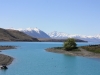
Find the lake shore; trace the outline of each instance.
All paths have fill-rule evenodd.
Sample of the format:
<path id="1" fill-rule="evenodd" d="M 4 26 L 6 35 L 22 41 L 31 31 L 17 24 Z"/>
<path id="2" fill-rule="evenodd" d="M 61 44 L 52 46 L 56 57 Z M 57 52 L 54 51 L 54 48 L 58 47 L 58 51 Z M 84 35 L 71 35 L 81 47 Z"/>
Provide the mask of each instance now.
<path id="1" fill-rule="evenodd" d="M 100 58 L 100 53 L 94 53 L 86 50 L 82 48 L 79 48 L 79 51 L 67 51 L 63 49 L 58 49 L 52 48 L 48 48 L 45 50 L 49 52 L 60 53 L 74 56 L 80 56 L 93 58 Z"/>
<path id="2" fill-rule="evenodd" d="M 5 64 L 6 65 L 10 65 L 14 59 L 13 57 L 3 54 L 0 54 L 0 65 Z M 13 46 L 0 46 L 0 50 L 2 51 L 2 50 L 15 49 L 17 47 Z M 0 53 L 1 53 L 1 52 L 0 51 Z"/>
<path id="3" fill-rule="evenodd" d="M 16 49 L 16 47 L 14 46 L 7 46 L 9 45 L 4 46 L 0 45 L 0 50 L 5 50 L 12 49 Z"/>
<path id="4" fill-rule="evenodd" d="M 4 65 L 2 64 L 6 65 L 10 65 L 14 59 L 13 57 L 7 55 L 1 54 L 0 55 L 0 65 Z"/>

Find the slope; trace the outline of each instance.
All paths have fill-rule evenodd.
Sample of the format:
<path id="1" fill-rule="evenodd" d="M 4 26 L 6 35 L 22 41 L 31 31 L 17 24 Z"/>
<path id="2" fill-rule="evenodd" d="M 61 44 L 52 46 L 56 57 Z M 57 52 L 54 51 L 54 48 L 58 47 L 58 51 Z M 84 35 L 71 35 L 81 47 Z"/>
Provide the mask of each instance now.
<path id="1" fill-rule="evenodd" d="M 0 28 L 0 41 L 38 41 L 38 39 L 32 37 L 27 35 L 24 33 L 16 30 L 4 29 Z"/>

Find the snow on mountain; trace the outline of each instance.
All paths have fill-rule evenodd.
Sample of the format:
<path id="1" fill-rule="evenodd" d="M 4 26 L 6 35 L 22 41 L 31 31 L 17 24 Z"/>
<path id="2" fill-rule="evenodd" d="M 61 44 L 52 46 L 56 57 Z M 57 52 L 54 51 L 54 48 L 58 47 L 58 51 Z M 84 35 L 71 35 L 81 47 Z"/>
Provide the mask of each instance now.
<path id="1" fill-rule="evenodd" d="M 74 35 L 61 32 L 59 32 L 55 31 L 47 34 L 43 31 L 37 28 L 28 28 L 24 29 L 16 29 L 25 33 L 26 33 L 26 34 L 36 38 L 49 38 L 60 39 L 64 39 L 71 38 L 80 39 L 86 41 L 96 42 L 100 42 L 100 34 L 96 35 L 97 36 L 92 36 L 82 35 L 74 34 Z"/>
<path id="2" fill-rule="evenodd" d="M 96 35 L 97 36 L 92 36 L 80 35 L 77 34 L 73 35 L 61 32 L 53 31 L 55 32 L 48 33 L 48 35 L 52 38 L 63 39 L 70 38 L 74 38 L 83 40 L 87 41 L 91 41 L 98 42 L 96 41 L 100 42 L 100 34 Z"/>
<path id="3" fill-rule="evenodd" d="M 66 38 L 69 34 L 64 33 L 60 32 L 59 33 L 56 31 L 49 33 L 48 35 L 53 38 L 64 38 L 65 37 Z"/>
<path id="4" fill-rule="evenodd" d="M 46 34 L 46 33 L 41 30 L 37 28 L 29 28 L 25 29 L 16 29 L 23 32 L 30 36 L 37 38 L 50 38 L 50 36 Z"/>

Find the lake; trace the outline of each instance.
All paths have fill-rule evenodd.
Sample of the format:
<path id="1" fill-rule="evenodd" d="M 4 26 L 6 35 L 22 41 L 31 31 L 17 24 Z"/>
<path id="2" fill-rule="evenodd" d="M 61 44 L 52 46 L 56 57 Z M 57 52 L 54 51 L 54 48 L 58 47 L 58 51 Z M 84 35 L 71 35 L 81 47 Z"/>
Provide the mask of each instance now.
<path id="1" fill-rule="evenodd" d="M 100 75 L 100 58 L 90 58 L 78 56 L 73 56 L 62 54 L 47 52 L 46 53 L 45 49 L 51 47 L 63 46 L 63 43 L 59 42 L 0 42 L 0 45 L 9 45 L 18 46 L 17 49 L 7 50 L 0 52 L 0 53 L 8 55 L 14 57 L 14 60 L 12 64 L 8 66 L 8 69 L 6 70 L 0 70 L 0 75 Z M 78 46 L 82 46 L 90 44 L 97 44 L 95 43 L 90 42 L 88 43 L 78 43 L 77 42 Z"/>

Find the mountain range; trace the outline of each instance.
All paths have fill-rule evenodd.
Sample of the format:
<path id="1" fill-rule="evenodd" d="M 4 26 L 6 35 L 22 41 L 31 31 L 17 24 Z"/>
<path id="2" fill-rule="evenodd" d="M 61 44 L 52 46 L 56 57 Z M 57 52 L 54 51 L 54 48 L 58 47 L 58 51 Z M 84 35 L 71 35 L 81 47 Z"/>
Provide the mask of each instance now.
<path id="1" fill-rule="evenodd" d="M 52 38 L 60 39 L 71 38 L 79 39 L 87 41 L 96 42 L 100 42 L 100 34 L 96 35 L 97 36 L 92 36 L 80 35 L 76 34 L 76 36 L 74 33 L 74 35 L 61 32 L 53 31 L 55 32 L 48 33 L 48 35 Z"/>
<path id="2" fill-rule="evenodd" d="M 40 39 L 49 39 L 47 38 L 51 39 L 49 38 L 54 39 L 64 39 L 71 38 L 80 39 L 86 41 L 96 42 L 100 42 L 100 34 L 99 34 L 95 36 L 90 36 L 82 35 L 74 34 L 74 35 L 61 32 L 53 31 L 55 32 L 47 33 L 37 28 L 28 28 L 26 29 L 19 29 L 19 31 L 21 31 L 25 33 L 30 36 Z"/>
<path id="3" fill-rule="evenodd" d="M 0 41 L 34 41 L 38 42 L 36 41 L 49 42 L 62 42 L 66 40 L 66 37 L 60 35 L 60 37 L 57 36 L 58 33 L 56 32 L 55 34 L 54 32 L 50 34 L 47 34 L 43 31 L 37 28 L 33 28 L 21 29 L 6 29 L 0 28 Z M 86 42 L 84 40 L 78 39 L 76 38 L 75 40 L 78 42 Z M 50 36 L 51 35 L 53 36 Z M 58 37 L 55 37 L 56 36 Z M 65 38 L 62 38 L 63 37 Z"/>

